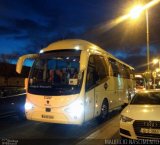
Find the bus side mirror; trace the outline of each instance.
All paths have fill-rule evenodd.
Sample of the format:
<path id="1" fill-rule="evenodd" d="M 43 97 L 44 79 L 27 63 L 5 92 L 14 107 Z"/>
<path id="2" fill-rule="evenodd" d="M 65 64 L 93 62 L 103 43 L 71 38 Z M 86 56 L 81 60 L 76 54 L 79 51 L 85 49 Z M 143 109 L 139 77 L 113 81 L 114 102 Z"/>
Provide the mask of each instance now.
<path id="1" fill-rule="evenodd" d="M 19 57 L 16 68 L 16 72 L 20 74 L 21 74 L 22 67 L 25 60 L 28 59 L 34 59 L 39 56 L 37 55 L 39 54 L 26 54 L 28 55 L 24 55 L 20 57 Z"/>
<path id="2" fill-rule="evenodd" d="M 86 51 L 83 51 L 81 52 L 80 63 L 81 61 L 80 66 L 80 71 L 84 71 L 87 67 L 88 55 Z"/>
<path id="3" fill-rule="evenodd" d="M 27 78 L 25 78 L 24 83 L 24 89 L 27 90 L 28 86 L 29 82 L 28 84 L 29 79 Z"/>

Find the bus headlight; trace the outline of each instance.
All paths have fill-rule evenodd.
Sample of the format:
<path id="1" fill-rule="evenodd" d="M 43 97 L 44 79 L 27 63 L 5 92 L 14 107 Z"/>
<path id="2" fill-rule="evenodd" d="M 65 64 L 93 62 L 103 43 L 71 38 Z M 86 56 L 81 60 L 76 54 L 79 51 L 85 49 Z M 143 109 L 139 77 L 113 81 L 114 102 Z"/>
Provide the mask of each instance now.
<path id="1" fill-rule="evenodd" d="M 78 100 L 78 101 L 75 102 L 70 105 L 69 106 L 69 107 L 64 110 L 69 113 L 73 116 L 75 117 L 76 115 L 76 117 L 81 116 L 82 112 L 83 114 L 84 108 L 83 103 L 82 102 Z"/>
<path id="2" fill-rule="evenodd" d="M 31 110 L 33 108 L 33 104 L 32 104 L 28 102 L 26 102 L 25 105 L 25 110 Z"/>

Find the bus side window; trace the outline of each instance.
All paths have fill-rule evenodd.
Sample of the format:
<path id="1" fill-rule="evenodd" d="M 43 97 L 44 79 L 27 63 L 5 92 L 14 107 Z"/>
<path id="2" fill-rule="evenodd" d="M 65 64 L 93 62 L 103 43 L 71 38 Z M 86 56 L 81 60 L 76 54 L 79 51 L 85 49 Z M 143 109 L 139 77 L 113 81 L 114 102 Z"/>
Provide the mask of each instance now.
<path id="1" fill-rule="evenodd" d="M 95 86 L 98 79 L 98 75 L 96 75 L 95 67 L 89 66 L 88 65 L 87 76 L 87 84 L 86 85 L 87 89 L 90 89 L 94 87 Z"/>
<path id="2" fill-rule="evenodd" d="M 111 73 L 111 68 L 110 64 L 107 57 L 106 59 L 105 57 L 104 62 L 107 76 L 110 76 L 112 72 Z"/>
<path id="3" fill-rule="evenodd" d="M 109 58 L 109 62 L 111 65 L 112 70 L 113 72 L 113 76 L 116 77 L 117 77 L 121 74 L 120 71 L 117 61 L 111 58 Z"/>
<path id="4" fill-rule="evenodd" d="M 99 79 L 98 75 L 96 71 L 95 62 L 94 64 L 95 59 L 94 61 L 94 57 L 92 54 L 89 59 L 87 72 L 86 81 L 86 88 L 87 90 L 93 88 L 96 84 L 96 83 Z"/>
<path id="5" fill-rule="evenodd" d="M 95 64 L 96 70 L 98 74 L 99 78 L 99 82 L 100 81 L 104 79 L 108 76 L 108 71 L 105 60 L 104 59 L 102 56 L 97 56 L 99 55 L 95 56 Z"/>
<path id="6" fill-rule="evenodd" d="M 128 68 L 124 65 L 120 65 L 120 69 L 122 77 L 124 78 L 128 78 L 129 77 Z"/>
<path id="7" fill-rule="evenodd" d="M 129 79 L 130 79 L 130 70 L 127 66 L 126 68 L 126 75 L 127 73 L 126 78 Z"/>
<path id="8" fill-rule="evenodd" d="M 97 85 L 108 76 L 108 70 L 106 64 L 106 63 L 103 57 L 98 55 L 91 55 L 89 59 L 87 74 L 87 86 L 86 84 L 87 89 L 91 89 L 92 88 L 96 86 L 94 85 Z"/>
<path id="9" fill-rule="evenodd" d="M 135 80 L 135 76 L 134 71 L 133 69 L 130 69 L 130 72 L 132 80 Z"/>

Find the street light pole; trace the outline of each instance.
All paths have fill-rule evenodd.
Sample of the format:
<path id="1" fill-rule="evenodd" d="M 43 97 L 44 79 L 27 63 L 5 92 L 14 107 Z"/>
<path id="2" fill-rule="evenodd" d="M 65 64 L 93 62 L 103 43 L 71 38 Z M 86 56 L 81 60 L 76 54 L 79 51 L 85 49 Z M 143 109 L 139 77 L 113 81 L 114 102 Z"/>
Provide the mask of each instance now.
<path id="1" fill-rule="evenodd" d="M 146 9 L 146 33 L 147 37 L 146 35 L 147 39 L 146 37 L 147 41 L 147 66 L 148 74 L 150 71 L 150 44 L 148 43 L 150 43 L 149 39 L 150 41 L 149 34 L 149 22 L 148 9 Z"/>
<path id="2" fill-rule="evenodd" d="M 147 8 L 145 12 L 146 16 L 146 34 L 147 48 L 147 71 L 149 76 L 148 77 L 149 81 L 148 79 L 148 89 L 150 89 L 150 83 L 149 85 L 150 75 L 150 44 L 148 43 L 150 43 L 149 39 L 150 41 L 149 36 L 149 21 L 148 10 Z"/>
<path id="3" fill-rule="evenodd" d="M 146 19 L 146 42 L 147 46 L 146 44 L 147 50 L 146 56 L 147 58 L 147 72 L 150 73 L 150 44 L 148 43 L 150 43 L 149 39 L 150 41 L 149 34 L 150 36 L 149 31 L 149 22 L 148 7 L 145 11 Z M 140 5 L 135 6 L 133 9 L 132 8 L 129 14 L 132 19 L 135 19 L 139 17 L 139 16 L 143 11 L 143 7 Z"/>

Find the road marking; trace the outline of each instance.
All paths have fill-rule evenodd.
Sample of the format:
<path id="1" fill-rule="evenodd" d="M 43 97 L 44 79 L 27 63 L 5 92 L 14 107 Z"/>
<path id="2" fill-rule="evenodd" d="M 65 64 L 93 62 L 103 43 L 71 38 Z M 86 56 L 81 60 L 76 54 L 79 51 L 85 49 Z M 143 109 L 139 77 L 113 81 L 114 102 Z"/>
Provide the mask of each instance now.
<path id="1" fill-rule="evenodd" d="M 26 95 L 26 93 L 21 93 L 23 94 L 19 94 L 10 96 L 4 97 L 0 97 L 1 98 L 5 99 L 6 98 L 10 98 L 23 95 Z"/>
<path id="2" fill-rule="evenodd" d="M 105 140 L 110 139 L 119 131 L 119 121 L 120 115 L 118 115 L 109 120 L 96 131 L 88 136 L 83 140 L 76 144 L 77 145 L 84 145 L 91 144 L 93 145 L 99 143 L 97 144 L 102 144 L 104 145 L 105 141 Z"/>
<path id="3" fill-rule="evenodd" d="M 16 113 L 14 111 L 10 111 L 10 112 L 0 114 L 0 119 L 10 117 L 15 115 Z"/>

